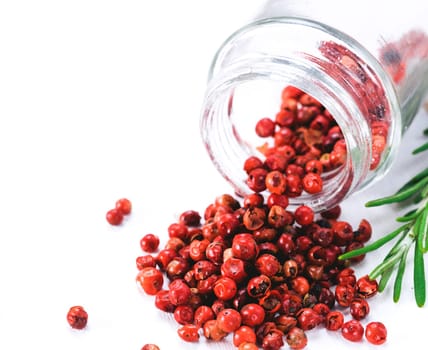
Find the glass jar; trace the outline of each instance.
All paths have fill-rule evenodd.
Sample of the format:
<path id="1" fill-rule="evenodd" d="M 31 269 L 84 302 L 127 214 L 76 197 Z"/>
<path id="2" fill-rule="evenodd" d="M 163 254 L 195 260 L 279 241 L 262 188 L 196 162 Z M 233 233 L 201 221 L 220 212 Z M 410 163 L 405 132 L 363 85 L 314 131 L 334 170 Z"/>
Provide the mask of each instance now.
<path id="1" fill-rule="evenodd" d="M 243 168 L 244 161 L 252 155 L 261 157 L 260 148 L 264 141 L 256 135 L 254 129 L 258 120 L 265 117 L 275 119 L 284 86 L 294 86 L 318 100 L 331 114 L 342 131 L 346 145 L 346 161 L 334 171 L 323 173 L 323 190 L 316 194 L 305 194 L 289 200 L 292 205 L 307 204 L 318 212 L 334 206 L 350 195 L 372 184 L 386 174 L 397 152 L 402 135 L 417 113 L 428 86 L 428 18 L 423 18 L 428 12 L 428 5 L 421 1 L 400 2 L 363 0 L 353 3 L 342 1 L 330 1 L 272 0 L 267 3 L 256 20 L 232 34 L 217 51 L 212 63 L 200 121 L 202 138 L 213 163 L 237 194 L 243 195 L 252 192 L 246 184 L 247 175 Z M 403 6 L 408 10 L 403 15 Z"/>

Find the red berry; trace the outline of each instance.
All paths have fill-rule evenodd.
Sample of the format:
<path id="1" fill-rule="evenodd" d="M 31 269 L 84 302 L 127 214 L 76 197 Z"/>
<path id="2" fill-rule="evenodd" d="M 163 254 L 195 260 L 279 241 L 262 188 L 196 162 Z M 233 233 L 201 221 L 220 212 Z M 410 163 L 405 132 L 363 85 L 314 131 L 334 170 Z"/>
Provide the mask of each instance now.
<path id="1" fill-rule="evenodd" d="M 233 343 L 235 347 L 239 347 L 241 344 L 246 343 L 256 343 L 256 334 L 253 328 L 245 325 L 243 325 L 236 330 L 233 335 Z"/>
<path id="2" fill-rule="evenodd" d="M 297 223 L 302 226 L 311 224 L 313 222 L 314 218 L 315 215 L 313 209 L 305 205 L 301 205 L 295 210 L 294 217 Z"/>
<path id="3" fill-rule="evenodd" d="M 255 156 L 251 156 L 245 160 L 243 168 L 246 173 L 248 174 L 253 170 L 257 168 L 262 168 L 263 166 L 263 161 L 259 158 Z"/>
<path id="4" fill-rule="evenodd" d="M 385 343 L 387 339 L 387 330 L 384 324 L 380 322 L 371 322 L 366 325 L 365 336 L 367 340 L 371 343 L 375 345 L 379 345 Z"/>
<path id="5" fill-rule="evenodd" d="M 371 225 L 368 220 L 364 219 L 362 219 L 359 225 L 357 230 L 354 234 L 355 237 L 354 237 L 356 241 L 363 243 L 369 241 L 372 235 L 372 229 Z"/>
<path id="6" fill-rule="evenodd" d="M 271 286 L 271 280 L 268 276 L 264 275 L 260 275 L 254 277 L 249 280 L 247 286 L 246 285 L 247 292 L 250 297 L 257 298 L 263 297 L 270 290 Z"/>
<path id="7" fill-rule="evenodd" d="M 157 345 L 153 344 L 145 344 L 142 348 L 141 350 L 160 350 L 160 349 Z"/>
<path id="8" fill-rule="evenodd" d="M 247 325 L 253 327 L 261 325 L 264 321 L 265 317 L 265 311 L 263 307 L 258 304 L 252 303 L 250 303 L 245 305 L 241 308 L 240 312 L 242 319 L 242 324 Z"/>
<path id="9" fill-rule="evenodd" d="M 368 276 L 369 275 L 366 275 L 359 278 L 356 283 L 356 289 L 359 296 L 363 298 L 368 298 L 372 297 L 377 294 L 378 290 L 378 283 L 375 279 L 371 280 Z"/>
<path id="10" fill-rule="evenodd" d="M 237 286 L 236 282 L 232 278 L 226 277 L 221 277 L 214 283 L 213 290 L 213 291 L 216 297 L 221 300 L 229 300 L 236 296 L 237 290 Z"/>
<path id="11" fill-rule="evenodd" d="M 302 180 L 302 184 L 303 188 L 307 193 L 311 194 L 315 194 L 321 192 L 323 188 L 323 181 L 320 175 L 312 172 L 310 172 L 305 175 Z"/>
<path id="12" fill-rule="evenodd" d="M 235 331 L 241 326 L 242 318 L 239 312 L 236 310 L 232 308 L 225 308 L 218 313 L 217 318 L 217 326 L 222 330 L 227 333 L 230 333 Z"/>
<path id="13" fill-rule="evenodd" d="M 262 168 L 255 168 L 249 172 L 248 177 L 246 181 L 248 187 L 253 191 L 258 193 L 263 191 L 266 190 L 266 177 L 268 173 L 268 171 Z"/>
<path id="14" fill-rule="evenodd" d="M 143 251 L 148 253 L 152 253 L 156 251 L 158 247 L 160 242 L 159 237 L 153 234 L 149 233 L 149 234 L 144 235 L 140 241 L 140 246 Z"/>
<path id="15" fill-rule="evenodd" d="M 304 296 L 309 292 L 310 286 L 309 282 L 308 282 L 307 278 L 306 278 L 302 276 L 298 276 L 294 278 L 290 281 L 291 287 L 298 295 Z"/>
<path id="16" fill-rule="evenodd" d="M 279 261 L 274 255 L 270 254 L 261 254 L 257 259 L 254 264 L 254 266 L 260 274 L 263 274 L 268 276 L 271 277 L 275 276 L 281 269 L 281 265 Z"/>
<path id="17" fill-rule="evenodd" d="M 350 305 L 350 312 L 353 318 L 357 320 L 359 320 L 364 319 L 367 315 L 369 313 L 370 309 L 368 302 L 364 299 L 357 298 L 352 301 Z"/>
<path id="18" fill-rule="evenodd" d="M 184 305 L 188 303 L 191 297 L 191 289 L 183 279 L 174 279 L 169 285 L 169 298 L 170 302 L 174 305 Z"/>
<path id="19" fill-rule="evenodd" d="M 304 93 L 303 91 L 293 86 L 289 85 L 290 86 L 286 86 L 282 91 L 282 100 L 285 100 L 290 98 L 295 99 L 297 99 L 301 97 Z"/>
<path id="20" fill-rule="evenodd" d="M 273 170 L 266 174 L 265 181 L 266 189 L 271 193 L 275 193 L 273 194 L 281 195 L 285 192 L 287 184 L 286 176 L 281 172 L 277 170 Z"/>
<path id="21" fill-rule="evenodd" d="M 154 304 L 158 309 L 168 313 L 173 313 L 174 311 L 176 306 L 172 304 L 169 298 L 169 291 L 167 290 L 161 290 L 155 294 L 155 300 Z"/>
<path id="22" fill-rule="evenodd" d="M 342 336 L 346 339 L 353 342 L 357 342 L 362 340 L 364 333 L 364 329 L 362 325 L 359 321 L 355 320 L 351 320 L 346 322 L 345 322 L 342 327 Z"/>
<path id="23" fill-rule="evenodd" d="M 267 137 L 272 136 L 274 135 L 275 127 L 275 122 L 269 118 L 261 118 L 256 124 L 255 130 L 257 135 L 260 137 Z"/>
<path id="24" fill-rule="evenodd" d="M 221 266 L 221 275 L 229 277 L 233 279 L 238 283 L 242 282 L 247 276 L 247 274 L 245 270 L 245 265 L 244 260 L 232 257 L 224 261 L 224 262 Z"/>
<path id="25" fill-rule="evenodd" d="M 129 199 L 125 198 L 120 198 L 122 199 L 117 200 L 115 204 L 115 208 L 122 212 L 123 215 L 127 215 L 131 213 L 132 207 L 131 201 Z"/>
<path id="26" fill-rule="evenodd" d="M 153 267 L 144 267 L 137 275 L 136 280 L 145 292 L 150 295 L 154 295 L 162 289 L 163 283 L 164 281 L 162 272 L 157 269 Z"/>
<path id="27" fill-rule="evenodd" d="M 254 239 L 252 234 L 242 233 L 238 233 L 240 234 L 235 235 L 232 241 L 232 250 L 233 256 L 239 259 L 246 260 L 244 261 L 253 260 L 258 254 L 258 247 L 257 243 Z"/>
<path id="28" fill-rule="evenodd" d="M 298 325 L 301 329 L 305 331 L 310 330 L 314 328 L 320 324 L 323 320 L 322 316 L 317 313 L 317 312 L 312 309 L 314 308 L 302 308 L 302 309 L 298 311 L 297 315 Z"/>
<path id="29" fill-rule="evenodd" d="M 267 205 L 269 209 L 273 206 L 276 205 L 277 205 L 285 209 L 289 204 L 289 200 L 287 196 L 285 195 L 280 195 L 272 193 L 267 197 Z"/>
<path id="30" fill-rule="evenodd" d="M 189 210 L 182 213 L 181 214 L 179 218 L 179 221 L 185 225 L 188 226 L 198 226 L 200 225 L 201 217 L 199 213 L 199 212 L 193 210 Z"/>
<path id="31" fill-rule="evenodd" d="M 67 314 L 67 320 L 69 324 L 72 328 L 80 330 L 86 327 L 88 319 L 88 315 L 87 313 L 82 306 L 74 306 L 69 309 L 69 310 Z"/>
<path id="32" fill-rule="evenodd" d="M 287 333 L 286 337 L 286 341 L 290 348 L 291 349 L 296 350 L 300 350 L 307 346 L 307 337 L 304 330 L 300 328 L 296 327 L 294 327 Z"/>
<path id="33" fill-rule="evenodd" d="M 286 192 L 285 194 L 289 197 L 293 198 L 297 197 L 301 195 L 303 190 L 302 180 L 300 176 L 298 175 L 293 174 L 289 174 L 286 176 L 287 184 Z"/>
<path id="34" fill-rule="evenodd" d="M 343 307 L 349 307 L 355 296 L 355 289 L 353 286 L 345 284 L 340 284 L 336 286 L 335 291 L 335 298 L 338 304 Z"/>
<path id="35" fill-rule="evenodd" d="M 327 330 L 336 331 L 342 328 L 344 321 L 344 316 L 342 312 L 338 311 L 330 311 L 326 316 L 325 321 L 325 325 Z"/>
<path id="36" fill-rule="evenodd" d="M 201 305 L 195 310 L 194 315 L 194 323 L 196 326 L 201 327 L 209 320 L 213 320 L 215 317 L 215 315 L 213 311 L 209 306 L 205 305 Z"/>
<path id="37" fill-rule="evenodd" d="M 116 208 L 109 210 L 106 214 L 106 219 L 109 224 L 116 226 L 121 224 L 123 220 L 123 215 L 122 211 Z"/>
<path id="38" fill-rule="evenodd" d="M 194 318 L 194 312 L 193 308 L 189 305 L 180 305 L 175 308 L 173 315 L 176 322 L 182 325 L 189 324 L 193 322 Z"/>
<path id="39" fill-rule="evenodd" d="M 136 258 L 136 265 L 138 270 L 141 270 L 146 267 L 154 267 L 156 266 L 156 262 L 155 258 L 151 255 L 143 255 L 145 256 L 140 256 Z"/>
<path id="40" fill-rule="evenodd" d="M 197 342 L 199 339 L 198 327 L 192 324 L 186 324 L 188 325 L 184 325 L 177 330 L 177 332 L 181 339 L 188 342 Z"/>

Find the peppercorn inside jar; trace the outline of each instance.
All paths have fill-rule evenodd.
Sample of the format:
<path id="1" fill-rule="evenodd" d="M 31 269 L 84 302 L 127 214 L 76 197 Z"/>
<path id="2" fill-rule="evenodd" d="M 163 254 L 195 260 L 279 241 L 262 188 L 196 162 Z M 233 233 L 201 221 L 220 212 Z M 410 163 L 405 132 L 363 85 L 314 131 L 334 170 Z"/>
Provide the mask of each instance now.
<path id="1" fill-rule="evenodd" d="M 309 18 L 303 17 L 270 17 L 251 23 L 228 38 L 218 51 L 212 64 L 201 116 L 200 126 L 203 142 L 216 168 L 240 196 L 248 194 L 248 171 L 241 166 L 246 159 L 254 164 L 260 161 L 266 171 L 277 170 L 284 174 L 297 172 L 301 180 L 309 173 L 302 195 L 289 196 L 291 205 L 309 205 L 317 212 L 335 207 L 351 194 L 363 189 L 385 175 L 390 168 L 400 145 L 402 133 L 414 117 L 418 104 L 408 105 L 406 100 L 419 100 L 426 90 L 421 84 L 411 91 L 405 89 L 407 74 L 399 78 L 395 77 L 382 60 L 391 43 L 385 43 L 375 58 L 373 52 L 345 33 Z M 266 195 L 265 189 L 257 187 L 257 175 L 251 180 L 258 192 Z M 428 66 L 426 55 L 420 54 L 417 62 Z"/>

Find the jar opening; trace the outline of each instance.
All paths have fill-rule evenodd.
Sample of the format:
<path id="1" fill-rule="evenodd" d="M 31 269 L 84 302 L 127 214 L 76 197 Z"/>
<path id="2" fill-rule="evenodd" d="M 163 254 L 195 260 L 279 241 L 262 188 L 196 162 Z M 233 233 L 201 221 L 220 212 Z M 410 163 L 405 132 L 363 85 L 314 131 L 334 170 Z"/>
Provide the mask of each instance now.
<path id="1" fill-rule="evenodd" d="M 391 141 L 396 135 L 399 125 L 391 123 L 391 114 L 400 110 L 386 98 L 393 92 L 386 77 L 377 75 L 373 58 L 349 38 L 344 39 L 342 34 L 312 22 L 282 18 L 262 21 L 240 31 L 229 39 L 219 52 L 211 70 L 211 80 L 207 92 L 201 124 L 202 135 L 209 154 L 217 168 L 232 185 L 238 194 L 244 195 L 254 190 L 248 187 L 248 174 L 243 169 L 243 162 L 251 156 L 262 157 L 263 166 L 271 170 L 266 164 L 270 162 L 277 166 L 282 161 L 277 159 L 271 160 L 272 145 L 289 157 L 288 152 L 295 152 L 292 163 L 303 168 L 310 159 L 323 163 L 323 188 L 321 192 L 310 193 L 305 191 L 299 196 L 290 195 L 290 203 L 296 205 L 307 204 L 320 211 L 333 207 L 350 194 L 369 182 L 380 169 L 386 168 L 391 150 Z M 271 144 L 257 134 L 256 129 L 259 122 L 264 119 L 273 121 L 276 132 L 261 131 L 271 137 Z M 292 135 L 296 143 L 280 144 L 291 134 L 286 129 L 289 118 L 298 120 L 293 125 Z M 277 38 L 280 34 L 284 36 L 284 42 L 279 44 L 268 38 Z M 297 90 L 300 95 L 284 97 L 284 92 Z M 268 121 L 261 129 L 271 127 Z M 290 117 L 290 111 L 294 108 L 294 116 Z M 280 158 L 285 156 L 276 154 L 273 158 Z"/>

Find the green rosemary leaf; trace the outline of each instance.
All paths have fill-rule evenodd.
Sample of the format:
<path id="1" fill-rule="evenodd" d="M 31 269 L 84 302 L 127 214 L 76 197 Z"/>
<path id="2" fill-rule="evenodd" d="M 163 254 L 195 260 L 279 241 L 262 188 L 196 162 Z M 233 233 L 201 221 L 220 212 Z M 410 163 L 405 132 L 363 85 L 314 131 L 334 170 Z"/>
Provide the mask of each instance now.
<path id="1" fill-rule="evenodd" d="M 414 209 L 406 213 L 402 216 L 396 218 L 396 221 L 399 222 L 407 222 L 412 221 L 416 218 L 419 213 L 418 209 Z"/>
<path id="2" fill-rule="evenodd" d="M 339 256 L 339 260 L 344 260 L 364 254 L 370 252 L 379 248 L 394 238 L 400 233 L 409 229 L 411 225 L 408 223 L 406 224 L 401 226 L 395 230 L 388 234 L 382 237 L 370 244 L 358 249 L 352 250 L 343 254 Z"/>
<path id="3" fill-rule="evenodd" d="M 412 153 L 414 155 L 422 152 L 427 150 L 428 148 L 428 142 L 427 142 L 413 150 Z"/>
<path id="4" fill-rule="evenodd" d="M 392 268 L 385 270 L 382 274 L 380 280 L 379 279 L 378 290 L 379 292 L 383 292 L 385 289 L 392 275 L 394 269 Z"/>
<path id="5" fill-rule="evenodd" d="M 424 256 L 419 246 L 419 242 L 420 241 L 416 240 L 414 255 L 414 271 L 413 275 L 414 279 L 414 293 L 416 302 L 419 307 L 421 307 L 425 304 L 426 298 L 426 284 L 424 266 Z"/>
<path id="6" fill-rule="evenodd" d="M 426 178 L 428 175 L 428 168 L 425 168 L 425 169 L 421 171 L 404 184 L 396 193 L 400 192 L 413 185 L 418 182 L 424 178 Z"/>
<path id="7" fill-rule="evenodd" d="M 422 197 L 425 198 L 427 198 L 428 196 L 428 186 L 425 186 L 420 192 Z"/>
<path id="8" fill-rule="evenodd" d="M 399 253 L 395 255 L 393 255 L 387 259 L 385 259 L 382 263 L 377 266 L 370 272 L 369 277 L 371 279 L 375 279 L 377 278 L 383 273 L 387 270 L 394 267 L 400 259 L 402 254 L 402 252 Z"/>
<path id="9" fill-rule="evenodd" d="M 401 295 L 402 283 L 405 270 L 408 251 L 409 251 L 410 245 L 404 250 L 399 263 L 396 278 L 394 283 L 393 294 L 393 300 L 394 302 L 398 302 L 400 298 Z"/>
<path id="10" fill-rule="evenodd" d="M 412 227 L 413 236 L 419 240 L 420 234 L 420 226 L 422 215 L 418 215 Z"/>
<path id="11" fill-rule="evenodd" d="M 428 184 L 428 177 L 426 177 L 421 180 L 413 185 L 401 191 L 400 191 L 393 195 L 373 200 L 366 203 L 365 206 L 368 207 L 378 206 L 388 204 L 404 201 L 412 196 L 426 185 Z"/>
<path id="12" fill-rule="evenodd" d="M 428 227 L 428 202 L 427 202 L 424 208 L 424 209 L 418 217 L 418 218 L 415 223 L 415 227 L 417 224 L 417 238 L 419 242 L 418 243 L 422 253 L 426 253 L 428 250 L 427 243 L 427 239 L 428 233 L 427 235 Z"/>

